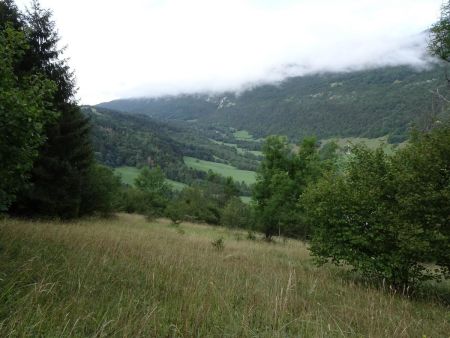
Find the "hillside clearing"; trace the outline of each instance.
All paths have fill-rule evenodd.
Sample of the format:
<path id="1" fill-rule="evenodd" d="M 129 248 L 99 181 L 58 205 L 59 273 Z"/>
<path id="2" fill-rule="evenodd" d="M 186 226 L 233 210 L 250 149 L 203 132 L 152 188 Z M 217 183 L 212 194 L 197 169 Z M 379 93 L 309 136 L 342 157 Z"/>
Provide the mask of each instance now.
<path id="1" fill-rule="evenodd" d="M 348 147 L 352 147 L 356 145 L 362 145 L 366 146 L 370 149 L 376 149 L 382 147 L 384 151 L 388 154 L 393 154 L 397 148 L 405 146 L 405 142 L 398 144 L 392 144 L 388 143 L 388 136 L 383 136 L 385 137 L 373 138 L 350 137 L 344 138 L 333 138 L 322 140 L 323 144 L 331 142 L 335 142 L 340 148 L 344 149 Z"/>
<path id="2" fill-rule="evenodd" d="M 252 171 L 242 170 L 238 169 L 235 167 L 226 164 L 202 160 L 191 157 L 184 157 L 184 161 L 187 166 L 197 170 L 208 172 L 210 170 L 215 173 L 219 174 L 225 177 L 232 177 L 235 181 L 239 182 L 243 181 L 247 184 L 251 184 L 255 183 L 256 179 L 256 173 Z"/>
<path id="3" fill-rule="evenodd" d="M 134 186 L 134 182 L 136 178 L 137 178 L 141 170 L 135 167 L 120 167 L 113 169 L 115 173 L 120 175 L 122 183 L 127 184 L 131 186 Z M 166 182 L 170 184 L 175 190 L 180 191 L 184 189 L 187 185 L 183 183 L 174 181 L 166 178 Z"/>
<path id="4" fill-rule="evenodd" d="M 273 337 L 300 336 L 311 337 L 446 337 L 450 331 L 450 309 L 434 301 L 417 301 L 359 284 L 345 277 L 338 268 L 314 268 L 305 245 L 293 240 L 273 244 L 247 240 L 245 232 L 203 225 L 186 224 L 176 227 L 163 220 L 150 223 L 140 216 L 118 215 L 115 219 L 86 220 L 69 223 L 43 222 L 29 222 L 10 219 L 0 221 L 0 336 L 117 336 L 142 337 L 157 336 L 220 336 Z M 218 251 L 211 245 L 211 241 L 224 237 L 224 251 Z"/>

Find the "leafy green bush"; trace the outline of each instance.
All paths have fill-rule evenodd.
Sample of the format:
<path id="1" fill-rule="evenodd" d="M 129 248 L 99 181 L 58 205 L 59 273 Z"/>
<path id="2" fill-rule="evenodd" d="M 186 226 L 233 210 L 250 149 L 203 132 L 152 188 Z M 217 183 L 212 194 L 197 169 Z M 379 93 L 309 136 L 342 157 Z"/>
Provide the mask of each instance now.
<path id="1" fill-rule="evenodd" d="M 344 174 L 329 174 L 315 185 L 308 188 L 301 201 L 306 210 L 314 230 L 311 246 L 311 250 L 320 263 L 331 261 L 336 264 L 349 264 L 366 276 L 384 279 L 396 287 L 405 287 L 427 279 L 438 278 L 449 271 L 450 257 L 450 127 L 443 127 L 426 134 L 417 134 L 406 148 L 389 157 L 380 149 L 373 151 L 363 147 L 353 148 L 353 155 Z"/>
<path id="2" fill-rule="evenodd" d="M 114 175 L 113 171 L 109 168 L 101 165 L 93 165 L 86 176 L 86 180 L 83 183 L 83 188 L 81 194 L 80 214 L 85 215 L 97 212 L 103 214 L 109 214 L 118 209 L 119 205 L 120 178 Z"/>
<path id="3" fill-rule="evenodd" d="M 222 225 L 232 228 L 251 228 L 253 223 L 252 211 L 251 207 L 241 201 L 240 198 L 233 197 L 227 204 L 223 210 L 221 220 Z"/>
<path id="4" fill-rule="evenodd" d="M 168 205 L 166 209 L 166 215 L 174 222 L 179 222 L 182 220 L 197 222 L 205 222 L 211 224 L 220 224 L 221 211 L 219 206 L 215 200 L 209 197 L 208 191 L 197 186 L 193 187 L 189 187 L 182 190 Z"/>

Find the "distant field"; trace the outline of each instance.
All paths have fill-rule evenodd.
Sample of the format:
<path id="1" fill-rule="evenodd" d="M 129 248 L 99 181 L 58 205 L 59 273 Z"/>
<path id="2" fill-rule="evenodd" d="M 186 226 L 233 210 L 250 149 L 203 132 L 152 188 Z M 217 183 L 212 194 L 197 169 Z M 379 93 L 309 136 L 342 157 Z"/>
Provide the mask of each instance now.
<path id="1" fill-rule="evenodd" d="M 236 140 L 251 141 L 259 142 L 262 140 L 260 139 L 255 139 L 248 131 L 244 130 L 240 130 L 235 132 L 234 131 L 233 135 Z"/>
<path id="2" fill-rule="evenodd" d="M 235 148 L 239 154 L 245 155 L 246 153 L 250 153 L 256 156 L 261 156 L 264 154 L 260 151 L 255 151 L 242 148 L 241 148 L 236 144 L 231 143 L 227 143 L 211 139 L 210 140 L 210 141 L 217 144 L 224 145 L 230 147 Z"/>
<path id="3" fill-rule="evenodd" d="M 140 170 L 138 168 L 134 167 L 118 167 L 120 168 L 115 168 L 114 171 L 115 173 L 120 175 L 123 183 L 128 185 L 133 186 L 135 178 L 139 175 Z"/>
<path id="4" fill-rule="evenodd" d="M 250 203 L 252 199 L 251 197 L 247 196 L 241 196 L 240 198 L 244 203 L 249 204 L 250 204 Z"/>
<path id="5" fill-rule="evenodd" d="M 120 174 L 123 183 L 132 186 L 134 185 L 135 178 L 139 175 L 140 170 L 138 168 L 134 167 L 118 167 L 120 168 L 115 168 L 114 171 L 116 174 Z M 187 185 L 183 183 L 174 181 L 172 180 L 166 179 L 167 182 L 176 190 L 180 190 L 184 189 Z"/>
<path id="6" fill-rule="evenodd" d="M 267 243 L 256 233 L 257 240 L 247 240 L 247 232 L 203 225 L 184 223 L 176 227 L 163 220 L 149 222 L 142 216 L 121 214 L 112 219 L 88 219 L 65 223 L 0 219 L 0 337 L 356 337 L 448 337 L 450 330 L 450 308 L 439 301 L 437 289 L 429 288 L 424 298 L 417 299 L 390 292 L 388 288 L 380 289 L 355 280 L 342 269 L 326 266 L 319 268 L 314 266 L 306 245 L 299 241 L 275 239 L 275 243 Z M 211 242 L 223 237 L 224 250 L 215 249 Z M 439 292 L 450 292 L 442 286 Z"/>
<path id="7" fill-rule="evenodd" d="M 403 147 L 404 143 L 398 145 L 388 144 L 388 136 L 378 138 L 374 139 L 364 138 L 336 138 L 321 140 L 326 143 L 333 141 L 337 143 L 341 148 L 346 146 L 350 146 L 359 144 L 363 144 L 367 146 L 367 147 L 371 149 L 375 149 L 381 146 L 386 153 L 390 154 L 394 152 L 398 147 Z"/>
<path id="8" fill-rule="evenodd" d="M 207 161 L 201 160 L 191 157 L 183 157 L 186 165 L 194 169 L 204 171 L 206 172 L 210 170 L 216 173 L 226 177 L 232 177 L 236 181 L 240 182 L 243 181 L 247 184 L 251 184 L 255 183 L 256 179 L 256 172 L 250 171 L 240 170 L 232 166 L 225 164 Z"/>

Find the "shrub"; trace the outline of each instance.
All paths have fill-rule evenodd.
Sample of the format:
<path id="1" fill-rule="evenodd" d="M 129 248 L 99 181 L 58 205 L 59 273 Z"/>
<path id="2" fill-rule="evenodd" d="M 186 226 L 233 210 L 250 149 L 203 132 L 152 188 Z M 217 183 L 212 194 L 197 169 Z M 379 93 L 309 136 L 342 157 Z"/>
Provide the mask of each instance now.
<path id="1" fill-rule="evenodd" d="M 314 229 L 311 250 L 321 264 L 329 260 L 336 264 L 349 264 L 367 276 L 384 279 L 395 287 L 405 287 L 427 279 L 439 277 L 425 263 L 439 263 L 443 269 L 448 263 L 450 212 L 449 194 L 450 162 L 449 150 L 450 138 L 437 137 L 433 143 L 428 141 L 435 138 L 431 135 L 423 137 L 392 157 L 385 155 L 382 149 L 374 151 L 361 147 L 353 148 L 353 156 L 344 175 L 330 174 L 313 186 L 309 187 L 301 201 L 306 208 L 310 222 Z"/>
<path id="2" fill-rule="evenodd" d="M 251 208 L 240 200 L 238 197 L 232 197 L 225 207 L 222 213 L 221 221 L 222 225 L 232 228 L 247 228 L 251 227 L 252 223 L 252 219 Z"/>
<path id="3" fill-rule="evenodd" d="M 212 246 L 218 251 L 223 251 L 224 249 L 224 242 L 223 238 L 219 238 L 211 242 Z"/>

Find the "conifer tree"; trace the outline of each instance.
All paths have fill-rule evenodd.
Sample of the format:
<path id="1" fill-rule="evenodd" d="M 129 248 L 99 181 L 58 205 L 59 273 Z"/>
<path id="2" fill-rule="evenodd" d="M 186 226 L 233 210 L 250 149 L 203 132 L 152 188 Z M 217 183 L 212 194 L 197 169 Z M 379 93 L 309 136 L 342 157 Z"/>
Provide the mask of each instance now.
<path id="1" fill-rule="evenodd" d="M 89 122 L 82 114 L 74 99 L 75 89 L 74 75 L 70 70 L 66 60 L 62 58 L 62 50 L 58 48 L 59 37 L 52 19 L 51 11 L 42 9 L 38 1 L 33 1 L 31 9 L 27 13 L 25 17 L 27 37 L 29 41 L 30 49 L 22 65 L 22 70 L 42 72 L 46 77 L 56 83 L 57 88 L 51 103 L 52 109 L 56 110 L 60 115 L 59 119 L 54 123 L 47 125 L 46 130 L 47 141 L 41 149 L 37 160 L 32 171 L 31 184 L 22 194 L 20 200 L 16 205 L 15 210 L 21 213 L 71 218 L 80 216 L 81 194 L 84 182 L 88 181 L 89 168 L 93 163 L 93 153 L 89 138 Z"/>
<path id="2" fill-rule="evenodd" d="M 22 77 L 17 76 L 15 71 L 17 64 L 22 59 L 28 48 L 25 37 L 22 31 L 14 29 L 12 24 L 4 23 L 0 24 L 0 133 L 1 137 L 0 148 L 0 212 L 8 210 L 9 206 L 15 200 L 17 192 L 24 186 L 37 155 L 37 149 L 45 142 L 44 125 L 56 117 L 54 112 L 47 109 L 48 101 L 52 96 L 55 84 L 44 77 L 33 74 Z M 4 4 L 0 1 L 0 12 L 3 13 Z"/>

